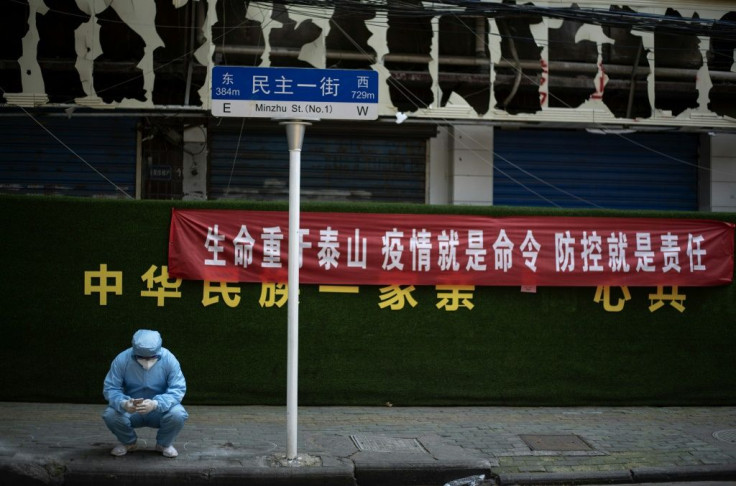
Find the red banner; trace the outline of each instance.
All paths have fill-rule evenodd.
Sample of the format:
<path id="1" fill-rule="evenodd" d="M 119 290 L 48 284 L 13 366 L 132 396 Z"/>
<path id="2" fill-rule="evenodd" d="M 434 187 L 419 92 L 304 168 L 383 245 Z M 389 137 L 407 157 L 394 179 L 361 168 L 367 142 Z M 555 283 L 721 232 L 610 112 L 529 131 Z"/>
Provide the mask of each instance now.
<path id="1" fill-rule="evenodd" d="M 716 221 L 685 219 L 578 217 L 494 217 L 432 214 L 303 213 L 301 217 L 301 257 L 300 282 L 311 284 L 392 285 L 569 286 L 708 286 L 727 284 L 732 281 L 734 258 L 734 224 Z M 288 282 L 288 212 L 221 210 L 174 210 L 170 229 L 168 271 L 173 278 L 227 282 Z"/>

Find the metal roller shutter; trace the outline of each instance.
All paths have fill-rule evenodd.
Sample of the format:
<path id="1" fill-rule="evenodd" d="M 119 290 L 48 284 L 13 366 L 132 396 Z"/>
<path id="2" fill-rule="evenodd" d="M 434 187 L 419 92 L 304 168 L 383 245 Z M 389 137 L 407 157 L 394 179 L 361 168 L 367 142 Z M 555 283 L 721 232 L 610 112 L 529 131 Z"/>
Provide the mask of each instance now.
<path id="1" fill-rule="evenodd" d="M 59 195 L 97 197 L 126 197 L 115 185 L 131 196 L 135 196 L 136 150 L 136 118 L 118 117 L 71 117 L 37 118 L 45 127 L 67 146 L 63 145 L 27 116 L 0 117 L 0 192 L 7 194 Z"/>
<path id="2" fill-rule="evenodd" d="M 425 199 L 426 155 L 426 137 L 400 138 L 361 135 L 358 130 L 350 136 L 332 136 L 308 130 L 301 153 L 301 196 L 303 201 L 335 200 L 342 201 L 403 202 L 423 203 Z M 285 133 L 249 132 L 240 137 L 238 130 L 221 130 L 211 133 L 210 187 L 208 191 L 209 199 L 288 200 L 289 158 Z"/>
<path id="3" fill-rule="evenodd" d="M 652 209 L 673 210 L 697 210 L 697 172 L 699 135 L 683 133 L 634 133 L 622 135 L 599 135 L 583 131 L 547 130 L 530 130 L 512 131 L 496 130 L 494 142 L 494 204 L 516 206 L 555 206 L 569 208 Z"/>

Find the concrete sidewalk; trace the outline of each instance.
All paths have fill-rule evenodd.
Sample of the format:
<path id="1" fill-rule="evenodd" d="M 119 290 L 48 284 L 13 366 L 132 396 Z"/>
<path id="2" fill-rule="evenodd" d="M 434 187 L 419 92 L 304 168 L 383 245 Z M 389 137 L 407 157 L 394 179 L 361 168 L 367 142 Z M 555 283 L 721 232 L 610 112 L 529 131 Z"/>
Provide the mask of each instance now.
<path id="1" fill-rule="evenodd" d="M 459 478 L 485 474 L 483 485 L 536 484 L 592 484 L 703 481 L 736 484 L 736 407 L 690 407 L 646 408 L 622 407 L 566 408 L 457 407 L 430 408 L 308 407 L 299 408 L 298 465 L 285 462 L 286 436 L 285 407 L 186 406 L 191 416 L 175 445 L 181 455 L 170 460 L 153 451 L 156 431 L 139 428 L 139 450 L 120 458 L 108 454 L 116 442 L 100 418 L 105 405 L 0 403 L 0 484 L 136 484 L 281 485 L 440 485 Z"/>

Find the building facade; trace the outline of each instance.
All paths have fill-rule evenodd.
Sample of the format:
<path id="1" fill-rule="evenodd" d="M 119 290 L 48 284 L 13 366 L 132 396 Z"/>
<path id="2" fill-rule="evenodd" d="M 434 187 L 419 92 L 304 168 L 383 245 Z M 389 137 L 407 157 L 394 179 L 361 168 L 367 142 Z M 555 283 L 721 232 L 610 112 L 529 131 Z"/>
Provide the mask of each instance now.
<path id="1" fill-rule="evenodd" d="M 377 121 L 315 122 L 307 130 L 302 162 L 302 199 L 321 200 L 562 207 L 736 211 L 736 11 L 730 1 L 640 1 L 619 5 L 609 1 L 469 2 L 249 2 L 222 0 L 93 1 L 21 0 L 5 3 L 0 36 L 0 193 L 203 200 L 228 199 L 286 200 L 288 196 L 288 155 L 283 127 L 269 119 L 227 119 L 212 116 L 210 102 L 213 65 L 373 70 L 379 73 L 379 117 Z"/>

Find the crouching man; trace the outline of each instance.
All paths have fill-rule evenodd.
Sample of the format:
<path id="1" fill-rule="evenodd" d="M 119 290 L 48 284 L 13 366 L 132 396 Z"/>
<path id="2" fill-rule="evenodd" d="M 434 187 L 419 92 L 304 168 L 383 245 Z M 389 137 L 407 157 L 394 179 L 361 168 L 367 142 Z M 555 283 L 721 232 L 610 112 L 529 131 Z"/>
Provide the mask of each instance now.
<path id="1" fill-rule="evenodd" d="M 186 391 L 186 382 L 179 363 L 175 356 L 167 349 L 162 347 L 162 339 L 158 331 L 141 329 L 134 333 L 132 340 L 132 346 L 116 356 L 104 381 L 103 394 L 109 405 L 103 414 L 103 421 L 120 442 L 111 451 L 111 455 L 122 456 L 137 448 L 137 437 L 134 428 L 147 427 L 157 428 L 156 449 L 166 457 L 173 458 L 179 455 L 173 444 L 189 415 L 181 404 Z"/>

